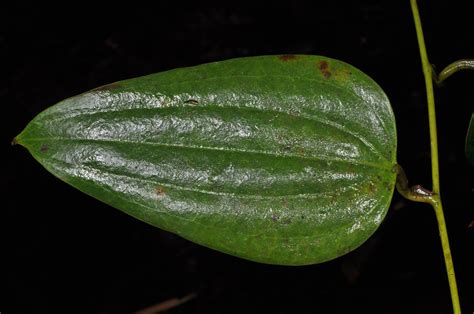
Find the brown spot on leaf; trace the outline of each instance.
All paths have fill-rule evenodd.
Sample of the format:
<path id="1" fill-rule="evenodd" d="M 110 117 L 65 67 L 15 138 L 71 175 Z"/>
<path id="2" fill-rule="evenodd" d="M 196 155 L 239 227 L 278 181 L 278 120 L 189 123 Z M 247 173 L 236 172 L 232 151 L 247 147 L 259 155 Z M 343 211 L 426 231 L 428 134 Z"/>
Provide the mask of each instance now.
<path id="1" fill-rule="evenodd" d="M 13 146 L 18 144 L 18 142 L 16 138 L 16 137 L 12 139 L 11 144 Z"/>
<path id="2" fill-rule="evenodd" d="M 45 153 L 49 150 L 49 147 L 45 144 L 43 144 L 40 148 L 40 152 Z"/>
<path id="3" fill-rule="evenodd" d="M 369 190 L 371 194 L 375 194 L 377 192 L 377 188 L 376 185 L 371 182 L 369 185 Z"/>
<path id="4" fill-rule="evenodd" d="M 329 66 L 327 61 L 319 61 L 318 63 L 318 67 L 323 76 L 327 79 L 331 76 L 331 71 L 329 70 Z"/>
<path id="5" fill-rule="evenodd" d="M 278 57 L 280 60 L 285 62 L 294 60 L 298 59 L 296 58 L 298 57 L 292 54 L 285 54 L 287 55 L 282 55 Z"/>
<path id="6" fill-rule="evenodd" d="M 93 89 L 92 91 L 109 91 L 114 90 L 121 87 L 122 86 L 118 83 L 116 82 L 114 83 L 108 84 L 101 86 L 98 87 Z"/>
<path id="7" fill-rule="evenodd" d="M 305 155 L 305 151 L 304 148 L 300 147 L 299 147 L 297 151 L 300 156 L 304 156 Z"/>
<path id="8" fill-rule="evenodd" d="M 155 189 L 156 196 L 157 195 L 161 197 L 165 196 L 166 195 L 166 191 L 165 191 L 164 187 L 160 186 L 157 186 Z"/>
<path id="9" fill-rule="evenodd" d="M 185 103 L 187 104 L 196 105 L 200 103 L 196 100 L 194 99 L 188 99 L 190 100 L 186 100 Z"/>

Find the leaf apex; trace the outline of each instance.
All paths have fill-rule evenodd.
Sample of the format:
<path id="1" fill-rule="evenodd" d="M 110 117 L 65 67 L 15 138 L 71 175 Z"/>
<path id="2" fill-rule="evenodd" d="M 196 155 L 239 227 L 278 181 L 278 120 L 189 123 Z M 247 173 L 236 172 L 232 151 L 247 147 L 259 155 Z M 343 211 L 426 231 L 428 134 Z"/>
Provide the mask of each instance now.
<path id="1" fill-rule="evenodd" d="M 14 137 L 11 141 L 11 146 L 15 146 L 15 145 L 19 144 L 19 143 L 16 137 Z"/>
<path id="2" fill-rule="evenodd" d="M 12 147 L 13 146 L 20 145 L 25 147 L 25 143 L 23 139 L 24 137 L 24 131 L 25 133 L 24 129 L 23 131 L 12 139 L 10 143 Z"/>

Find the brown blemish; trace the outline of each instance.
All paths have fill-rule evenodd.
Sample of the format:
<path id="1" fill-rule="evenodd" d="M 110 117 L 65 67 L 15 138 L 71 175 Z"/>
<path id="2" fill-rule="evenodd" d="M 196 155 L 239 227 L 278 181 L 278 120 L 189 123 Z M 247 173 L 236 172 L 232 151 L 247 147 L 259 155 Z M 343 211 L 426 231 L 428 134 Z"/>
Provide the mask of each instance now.
<path id="1" fill-rule="evenodd" d="M 284 208 L 288 208 L 289 203 L 288 205 L 288 199 L 286 198 L 282 200 L 282 204 Z"/>
<path id="2" fill-rule="evenodd" d="M 160 197 L 162 197 L 166 195 L 166 191 L 165 191 L 164 187 L 161 186 L 157 186 L 155 189 L 156 196 L 157 194 Z"/>
<path id="3" fill-rule="evenodd" d="M 295 60 L 297 59 L 297 56 L 292 54 L 285 54 L 287 55 L 282 55 L 278 57 L 281 61 L 285 62 Z"/>
<path id="4" fill-rule="evenodd" d="M 40 148 L 40 152 L 45 153 L 49 150 L 49 147 L 45 144 L 43 144 Z"/>
<path id="5" fill-rule="evenodd" d="M 185 103 L 187 104 L 196 105 L 200 103 L 196 100 L 194 99 L 188 99 L 190 100 L 186 100 Z"/>
<path id="6" fill-rule="evenodd" d="M 18 144 L 18 142 L 16 138 L 16 137 L 12 139 L 11 144 L 13 146 Z"/>
<path id="7" fill-rule="evenodd" d="M 114 83 L 108 84 L 92 89 L 92 91 L 109 91 L 114 90 L 121 87 L 121 85 L 116 82 Z"/>
<path id="8" fill-rule="evenodd" d="M 319 61 L 318 64 L 319 69 L 323 76 L 327 79 L 331 76 L 331 71 L 330 73 L 328 62 L 326 61 Z"/>
<path id="9" fill-rule="evenodd" d="M 377 192 L 377 188 L 375 184 L 371 183 L 369 185 L 369 190 L 371 194 L 375 194 Z"/>

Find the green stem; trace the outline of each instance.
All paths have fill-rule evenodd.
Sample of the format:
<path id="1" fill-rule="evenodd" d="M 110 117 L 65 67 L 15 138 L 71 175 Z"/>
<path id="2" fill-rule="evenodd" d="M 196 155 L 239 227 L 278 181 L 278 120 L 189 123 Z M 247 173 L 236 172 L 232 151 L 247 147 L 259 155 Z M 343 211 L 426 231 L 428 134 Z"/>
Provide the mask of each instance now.
<path id="1" fill-rule="evenodd" d="M 425 84 L 427 95 L 428 108 L 429 124 L 430 138 L 432 169 L 432 175 L 433 193 L 439 194 L 440 189 L 439 184 L 439 174 L 438 151 L 437 135 L 436 118 L 434 97 L 432 79 L 432 69 L 427 54 L 424 39 L 421 22 L 416 0 L 410 0 L 412 8 L 416 30 L 422 64 L 423 72 L 425 80 Z"/>
<path id="2" fill-rule="evenodd" d="M 431 155 L 432 177 L 433 192 L 429 197 L 429 202 L 434 209 L 436 215 L 441 242 L 443 251 L 450 289 L 454 314 L 460 314 L 461 310 L 460 305 L 455 275 L 446 226 L 440 194 L 439 174 L 438 151 L 435 106 L 433 89 L 432 68 L 427 55 L 422 28 L 421 21 L 416 0 L 410 0 L 412 10 L 415 24 L 417 37 L 425 81 L 425 85 L 427 94 L 428 109 L 430 136 Z"/>
<path id="3" fill-rule="evenodd" d="M 445 67 L 437 76 L 433 69 L 433 77 L 436 84 L 439 85 L 446 79 L 455 73 L 461 70 L 474 70 L 474 60 L 472 59 L 462 59 L 454 62 Z"/>

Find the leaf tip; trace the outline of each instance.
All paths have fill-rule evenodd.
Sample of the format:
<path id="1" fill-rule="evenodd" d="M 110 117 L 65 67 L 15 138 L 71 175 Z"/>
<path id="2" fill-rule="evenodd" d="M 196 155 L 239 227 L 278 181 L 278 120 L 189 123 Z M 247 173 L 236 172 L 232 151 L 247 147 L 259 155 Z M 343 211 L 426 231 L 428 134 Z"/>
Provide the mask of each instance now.
<path id="1" fill-rule="evenodd" d="M 21 132 L 20 134 L 16 136 L 12 139 L 10 143 L 12 147 L 13 146 L 20 145 L 22 146 L 26 146 L 25 145 L 22 139 Z"/>
<path id="2" fill-rule="evenodd" d="M 17 141 L 17 137 L 14 137 L 11 141 L 11 146 L 14 146 L 19 144 L 18 139 Z"/>
<path id="3" fill-rule="evenodd" d="M 15 146 L 19 145 L 25 147 L 26 147 L 27 144 L 25 142 L 25 130 L 23 130 L 20 134 L 16 135 L 10 142 L 11 146 Z"/>
<path id="4" fill-rule="evenodd" d="M 24 139 L 23 141 L 25 130 L 23 130 L 23 131 L 14 137 L 10 142 L 11 146 L 22 145 L 20 146 L 25 146 Z"/>

